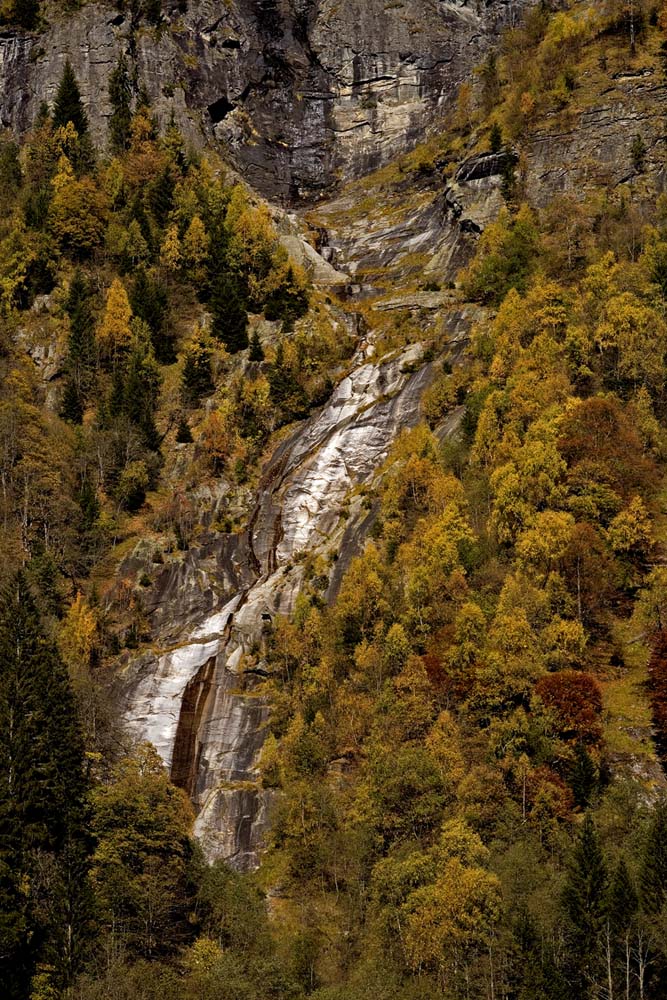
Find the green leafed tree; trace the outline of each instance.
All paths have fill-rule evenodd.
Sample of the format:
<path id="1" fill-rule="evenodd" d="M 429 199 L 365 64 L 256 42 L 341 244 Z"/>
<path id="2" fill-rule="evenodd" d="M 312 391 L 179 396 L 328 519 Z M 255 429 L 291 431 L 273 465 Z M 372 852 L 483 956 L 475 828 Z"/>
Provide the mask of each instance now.
<path id="1" fill-rule="evenodd" d="M 92 876 L 100 911 L 108 933 L 115 945 L 123 944 L 131 953 L 155 956 L 167 950 L 188 934 L 187 917 L 191 903 L 189 873 L 193 852 L 190 832 L 193 816 L 186 795 L 172 784 L 156 752 L 148 743 L 140 746 L 134 755 L 121 761 L 114 771 L 111 782 L 96 789 L 93 796 L 94 815 L 93 824 L 97 845 L 93 859 Z"/>

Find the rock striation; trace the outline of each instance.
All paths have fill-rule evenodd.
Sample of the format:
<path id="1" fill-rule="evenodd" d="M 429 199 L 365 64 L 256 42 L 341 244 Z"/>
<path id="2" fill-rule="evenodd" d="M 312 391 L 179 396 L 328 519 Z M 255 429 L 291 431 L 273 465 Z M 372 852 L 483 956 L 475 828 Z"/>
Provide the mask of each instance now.
<path id="1" fill-rule="evenodd" d="M 265 470 L 247 530 L 240 535 L 223 535 L 218 546 L 216 580 L 205 581 L 176 564 L 167 567 L 157 589 L 166 597 L 176 589 L 182 607 L 191 607 L 192 620 L 164 647 L 129 663 L 121 680 L 127 723 L 138 738 L 152 741 L 169 767 L 173 780 L 189 792 L 198 811 L 195 829 L 209 858 L 223 857 L 239 869 L 254 867 L 270 813 L 274 793 L 258 785 L 258 757 L 265 738 L 269 707 L 260 690 L 266 670 L 261 654 L 265 633 L 275 616 L 290 614 L 304 578 L 302 556 L 307 553 L 336 554 L 338 573 L 356 551 L 369 515 L 358 496 L 350 499 L 351 490 L 372 480 L 399 430 L 419 421 L 419 400 L 431 377 L 432 364 L 423 362 L 421 345 L 411 345 L 388 361 L 375 365 L 360 353 L 352 372 L 342 380 L 323 409 L 299 426 L 277 449 Z M 466 337 L 470 320 L 466 311 L 453 311 L 448 321 L 452 340 Z M 202 617 L 198 598 L 207 588 L 227 598 Z"/>
<path id="2" fill-rule="evenodd" d="M 316 198 L 338 183 L 369 171 L 414 145 L 455 97 L 457 86 L 468 77 L 504 24 L 512 21 L 531 0 L 344 0 L 235 0 L 222 4 L 206 0 L 165 4 L 161 24 L 153 28 L 108 3 L 88 2 L 71 15 L 54 14 L 46 31 L 36 34 L 7 30 L 0 34 L 0 122 L 22 133 L 29 128 L 42 101 L 52 102 L 65 60 L 70 58 L 86 100 L 93 136 L 100 145 L 107 141 L 108 79 L 122 51 L 136 71 L 136 86 L 145 88 L 160 119 L 165 123 L 173 115 L 188 140 L 197 145 L 216 143 L 258 191 L 282 202 Z"/>

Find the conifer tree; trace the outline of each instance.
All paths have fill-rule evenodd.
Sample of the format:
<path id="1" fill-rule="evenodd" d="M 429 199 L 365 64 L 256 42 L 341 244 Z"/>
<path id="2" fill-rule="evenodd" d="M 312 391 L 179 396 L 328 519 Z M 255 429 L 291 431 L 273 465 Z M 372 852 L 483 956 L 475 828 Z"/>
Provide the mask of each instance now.
<path id="1" fill-rule="evenodd" d="M 84 829 L 87 782 L 83 764 L 83 744 L 75 704 L 66 670 L 55 648 L 46 640 L 23 574 L 13 580 L 0 600 L 0 913 L 0 979 L 10 1000 L 24 1000 L 37 961 L 51 963 L 58 986 L 65 986 L 80 963 L 82 939 L 87 928 L 88 904 L 86 882 L 88 846 Z M 39 872 L 51 869 L 48 885 L 40 884 Z"/>
<path id="2" fill-rule="evenodd" d="M 579 995 L 584 996 L 590 983 L 594 981 L 599 972 L 601 953 L 598 945 L 605 921 L 608 878 L 604 857 L 591 816 L 587 814 L 584 820 L 580 836 L 574 848 L 563 893 L 563 908 L 569 921 L 571 942 L 571 977 L 578 982 Z"/>
<path id="3" fill-rule="evenodd" d="M 124 374 L 123 397 L 123 409 L 128 418 L 140 431 L 146 446 L 154 450 L 158 448 L 159 438 L 154 421 L 154 417 L 158 401 L 160 385 L 160 373 L 152 349 L 149 330 L 143 320 L 135 319 L 132 324 L 133 330 L 133 341 Z"/>
<path id="4" fill-rule="evenodd" d="M 643 911 L 650 915 L 658 914 L 667 900 L 667 800 L 657 804 L 650 824 L 641 862 L 640 875 L 640 897 Z"/>
<path id="5" fill-rule="evenodd" d="M 185 405 L 196 405 L 201 397 L 212 392 L 214 388 L 211 366 L 212 352 L 208 343 L 203 338 L 192 342 L 186 349 L 181 384 L 181 394 Z"/>
<path id="6" fill-rule="evenodd" d="M 107 297 L 105 310 L 97 332 L 97 336 L 101 351 L 107 357 L 116 362 L 129 346 L 132 335 L 130 324 L 132 312 L 127 294 L 120 280 L 116 278 L 111 284 Z"/>
<path id="7" fill-rule="evenodd" d="M 246 307 L 240 291 L 238 281 L 231 272 L 221 272 L 214 285 L 210 302 L 210 306 L 213 317 L 212 331 L 214 336 L 223 342 L 229 352 L 233 354 L 248 347 L 247 324 L 248 316 Z"/>
<path id="8" fill-rule="evenodd" d="M 628 929 L 638 909 L 638 897 L 624 858 L 622 856 L 609 882 L 607 905 L 607 913 L 613 934 L 621 934 Z"/>
<path id="9" fill-rule="evenodd" d="M 70 322 L 66 363 L 67 377 L 61 407 L 61 416 L 75 423 L 81 423 L 87 395 L 92 385 L 92 374 L 95 362 L 95 346 L 94 325 L 88 286 L 81 272 L 77 270 L 73 276 L 65 306 Z"/>
<path id="10" fill-rule="evenodd" d="M 109 99 L 113 109 L 109 122 L 109 137 L 111 150 L 118 154 L 129 147 L 131 119 L 131 103 L 132 91 L 127 62 L 125 55 L 121 54 L 117 64 L 111 74 L 109 81 Z"/>
<path id="11" fill-rule="evenodd" d="M 79 88 L 70 60 L 67 58 L 55 98 L 53 110 L 53 126 L 65 126 L 71 121 L 80 139 L 88 132 L 88 119 L 83 105 Z"/>
<path id="12" fill-rule="evenodd" d="M 159 226 L 164 228 L 173 205 L 174 180 L 170 167 L 166 166 L 158 175 L 150 187 L 148 193 L 148 202 L 152 215 Z"/>
<path id="13" fill-rule="evenodd" d="M 39 4 L 38 0 L 14 0 L 12 7 L 12 18 L 17 24 L 26 29 L 31 30 L 37 26 L 39 15 Z"/>
<path id="14" fill-rule="evenodd" d="M 144 268 L 138 268 L 130 292 L 129 299 L 133 314 L 143 320 L 150 330 L 152 343 L 156 358 L 161 364 L 171 364 L 175 359 L 175 353 L 173 340 L 167 333 L 165 329 L 165 322 L 168 311 L 167 295 L 163 284 L 150 275 Z"/>
<path id="15" fill-rule="evenodd" d="M 264 353 L 257 330 L 255 330 L 250 339 L 249 360 L 255 362 L 260 362 L 264 360 Z"/>
<path id="16" fill-rule="evenodd" d="M 596 787 L 598 778 L 598 773 L 592 759 L 583 744 L 578 742 L 575 749 L 575 755 L 570 777 L 570 781 L 576 804 L 582 808 L 587 806 Z"/>

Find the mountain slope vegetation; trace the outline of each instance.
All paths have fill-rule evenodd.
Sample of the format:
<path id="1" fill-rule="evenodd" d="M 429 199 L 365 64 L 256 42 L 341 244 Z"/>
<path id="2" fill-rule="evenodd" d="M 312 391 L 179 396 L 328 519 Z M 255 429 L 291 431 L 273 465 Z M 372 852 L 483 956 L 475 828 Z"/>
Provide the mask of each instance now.
<path id="1" fill-rule="evenodd" d="M 456 108 L 426 145 L 352 187 L 332 207 L 314 206 L 307 219 L 351 229 L 369 200 L 369 218 L 393 223 L 410 200 L 436 199 L 475 156 L 500 155 L 503 165 L 490 194 L 499 205 L 455 275 L 409 252 L 360 275 L 380 303 L 446 289 L 449 305 L 476 304 L 466 352 L 453 348 L 436 322 L 423 345 L 433 371 L 419 426 L 401 435 L 363 498 L 373 526 L 330 601 L 323 600 L 331 567 L 312 560 L 292 618 L 275 620 L 267 637 L 262 692 L 273 704 L 260 776 L 277 801 L 262 866 L 250 875 L 206 863 L 192 835 L 192 807 L 149 745 L 132 745 L 117 718 L 110 682 L 117 661 L 151 640 L 142 596 L 152 580 L 117 580 L 118 564 L 144 536 L 161 539 L 166 560 L 186 551 L 200 529 L 197 486 L 222 480 L 226 496 L 215 514 L 230 532 L 280 430 L 321 403 L 345 369 L 359 328 L 379 354 L 424 337 L 424 325 L 361 301 L 336 302 L 286 256 L 268 208 L 228 176 L 222 163 L 187 150 L 175 127 L 159 136 L 146 104 L 129 107 L 119 64 L 109 158 L 92 149 L 75 78 L 66 67 L 57 99 L 22 147 L 3 140 L 0 168 L 10 199 L 0 235 L 2 326 L 2 515 L 5 597 L 0 609 L 2 753 L 0 800 L 1 973 L 10 997 L 130 1000 L 313 998 L 320 1000 L 455 998 L 658 1000 L 667 990 L 667 803 L 662 763 L 667 742 L 666 389 L 667 204 L 662 190 L 665 153 L 635 116 L 616 180 L 575 159 L 537 175 L 536 137 L 550 136 L 551 150 L 623 80 L 649 80 L 640 107 L 658 107 L 664 84 L 667 13 L 654 3 L 537 5 L 460 91 Z M 561 169 L 573 180 L 563 191 L 547 179 Z"/>

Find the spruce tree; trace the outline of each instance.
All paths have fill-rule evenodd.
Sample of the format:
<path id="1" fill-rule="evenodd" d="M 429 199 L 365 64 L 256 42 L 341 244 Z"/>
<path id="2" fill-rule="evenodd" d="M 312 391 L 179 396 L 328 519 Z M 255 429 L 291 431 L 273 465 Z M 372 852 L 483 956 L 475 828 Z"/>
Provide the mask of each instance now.
<path id="1" fill-rule="evenodd" d="M 151 185 L 148 192 L 148 203 L 152 214 L 156 222 L 160 227 L 164 227 L 173 206 L 174 179 L 171 168 L 167 165 L 158 175 Z"/>
<path id="2" fill-rule="evenodd" d="M 0 978 L 8 1000 L 24 1000 L 37 961 L 51 964 L 57 987 L 64 987 L 80 964 L 88 920 L 89 906 L 86 877 L 89 847 L 85 831 L 87 782 L 84 767 L 83 742 L 67 671 L 53 645 L 45 638 L 24 575 L 17 575 L 0 599 L 0 912 Z M 50 871 L 46 884 L 40 873 Z"/>
<path id="3" fill-rule="evenodd" d="M 597 785 L 598 773 L 592 759 L 581 742 L 576 744 L 575 755 L 570 776 L 570 782 L 576 805 L 583 808 L 588 805 Z"/>
<path id="4" fill-rule="evenodd" d="M 608 879 L 606 865 L 596 830 L 591 817 L 587 814 L 584 820 L 580 836 L 571 857 L 562 899 L 564 910 L 569 922 L 569 934 L 571 942 L 570 960 L 571 964 L 570 975 L 578 985 L 579 995 L 583 997 L 600 972 L 601 950 L 598 946 L 605 922 Z"/>
<path id="5" fill-rule="evenodd" d="M 233 354 L 248 347 L 247 326 L 248 316 L 246 307 L 239 288 L 238 279 L 230 272 L 222 272 L 215 283 L 213 289 L 210 302 L 210 306 L 213 317 L 212 332 L 215 337 L 223 342 L 229 352 Z"/>
<path id="6" fill-rule="evenodd" d="M 620 935 L 627 931 L 633 920 L 638 908 L 638 897 L 624 858 L 622 856 L 609 883 L 606 908 L 611 930 L 614 935 Z"/>
<path id="7" fill-rule="evenodd" d="M 30 30 L 36 27 L 39 19 L 39 4 L 38 0 L 14 0 L 12 11 L 14 21 L 23 28 Z"/>
<path id="8" fill-rule="evenodd" d="M 77 270 L 73 276 L 65 306 L 65 312 L 69 315 L 70 326 L 67 355 L 65 365 L 67 376 L 61 404 L 61 417 L 74 423 L 81 423 L 87 396 L 93 385 L 93 373 L 96 357 L 93 313 L 91 308 L 89 288 L 81 273 Z"/>
<path id="9" fill-rule="evenodd" d="M 109 122 L 109 138 L 111 150 L 116 153 L 121 152 L 128 148 L 130 138 L 132 89 L 125 55 L 121 54 L 117 64 L 110 76 L 108 90 L 110 102 L 113 110 Z"/>
<path id="10" fill-rule="evenodd" d="M 53 111 L 53 120 L 54 126 L 65 126 L 71 121 L 79 137 L 83 137 L 88 131 L 88 121 L 75 75 L 69 59 L 67 58 L 56 94 Z"/>
<path id="11" fill-rule="evenodd" d="M 161 381 L 158 367 L 151 347 L 149 330 L 143 321 L 134 319 L 133 323 L 134 339 L 124 373 L 124 388 L 123 409 L 128 418 L 139 430 L 146 446 L 153 450 L 157 450 L 159 443 L 159 436 L 155 426 L 154 417 L 157 406 Z"/>
<path id="12" fill-rule="evenodd" d="M 643 911 L 647 914 L 653 916 L 659 913 L 667 899 L 667 801 L 663 800 L 657 804 L 650 824 L 641 860 L 640 877 L 640 898 Z"/>
<path id="13" fill-rule="evenodd" d="M 252 335 L 250 342 L 249 354 L 248 356 L 250 361 L 255 362 L 260 362 L 264 360 L 264 353 L 257 330 L 255 330 Z"/>
<path id="14" fill-rule="evenodd" d="M 62 419 L 75 424 L 81 424 L 83 419 L 84 410 L 82 397 L 74 380 L 70 374 L 65 381 L 59 412 Z"/>
<path id="15" fill-rule="evenodd" d="M 150 330 L 152 343 L 156 358 L 161 364 L 172 364 L 176 357 L 173 340 L 165 329 L 165 322 L 168 311 L 167 295 L 163 285 L 148 274 L 144 268 L 138 268 L 135 277 L 129 296 L 129 300 L 134 315 L 143 320 Z"/>
<path id="16" fill-rule="evenodd" d="M 212 353 L 210 346 L 204 341 L 200 339 L 192 343 L 186 348 L 181 383 L 181 394 L 184 404 L 192 406 L 196 405 L 201 397 L 210 394 L 214 388 L 211 365 Z"/>

